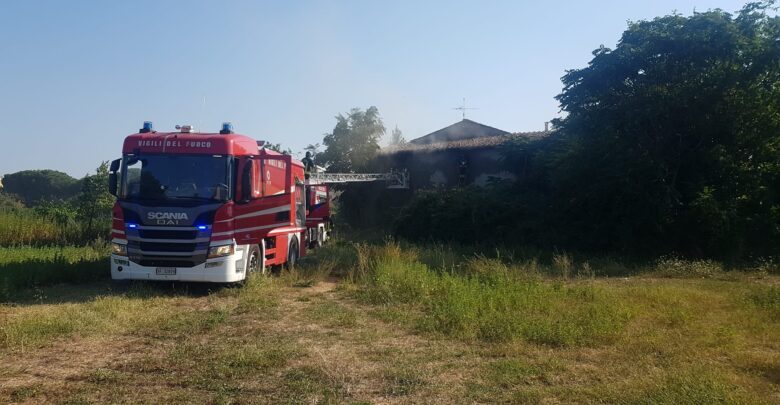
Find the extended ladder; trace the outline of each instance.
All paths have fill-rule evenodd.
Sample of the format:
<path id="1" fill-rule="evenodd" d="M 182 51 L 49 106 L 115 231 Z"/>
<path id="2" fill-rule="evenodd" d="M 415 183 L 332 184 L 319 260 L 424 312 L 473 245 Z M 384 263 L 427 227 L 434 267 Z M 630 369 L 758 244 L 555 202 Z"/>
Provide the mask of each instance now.
<path id="1" fill-rule="evenodd" d="M 307 174 L 306 185 L 335 184 L 361 182 L 385 181 L 387 184 L 387 188 L 404 189 L 409 189 L 409 176 L 407 171 L 393 171 L 386 173 L 318 173 L 312 172 Z"/>

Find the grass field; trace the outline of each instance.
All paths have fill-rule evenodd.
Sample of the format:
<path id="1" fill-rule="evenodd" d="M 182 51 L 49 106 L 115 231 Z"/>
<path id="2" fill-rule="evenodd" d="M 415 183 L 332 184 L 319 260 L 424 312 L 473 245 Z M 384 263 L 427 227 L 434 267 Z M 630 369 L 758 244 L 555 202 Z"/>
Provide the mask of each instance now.
<path id="1" fill-rule="evenodd" d="M 727 270 L 715 262 L 690 262 L 669 258 L 644 266 L 624 266 L 611 259 L 581 261 L 560 253 L 542 259 L 504 251 L 486 256 L 444 246 L 420 247 L 387 244 L 330 246 L 305 260 L 296 271 L 269 278 L 257 277 L 241 288 L 186 284 L 135 284 L 117 287 L 103 277 L 87 282 L 92 266 L 104 259 L 95 248 L 71 248 L 58 253 L 45 249 L 8 249 L 0 251 L 0 277 L 20 263 L 46 262 L 69 268 L 76 280 L 45 277 L 36 289 L 15 289 L 0 306 L 0 402 L 382 403 L 756 403 L 780 402 L 780 280 L 771 264 L 740 270 Z"/>
<path id="2" fill-rule="evenodd" d="M 94 243 L 90 246 L 78 247 L 47 247 L 43 248 L 27 247 L 12 248 L 6 247 L 0 247 L 0 303 L 9 300 L 20 294 L 29 294 L 30 290 L 36 290 L 44 286 L 60 283 L 80 283 L 104 279 L 109 276 L 106 271 L 108 256 L 108 246 L 104 243 Z"/>

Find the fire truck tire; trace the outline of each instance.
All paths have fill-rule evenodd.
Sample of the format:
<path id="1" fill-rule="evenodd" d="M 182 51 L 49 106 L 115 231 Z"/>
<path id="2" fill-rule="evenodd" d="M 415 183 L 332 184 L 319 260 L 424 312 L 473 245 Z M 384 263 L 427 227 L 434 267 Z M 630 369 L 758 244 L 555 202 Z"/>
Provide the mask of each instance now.
<path id="1" fill-rule="evenodd" d="M 288 256 L 287 260 L 286 265 L 288 269 L 293 269 L 297 262 L 299 254 L 298 239 L 294 236 L 290 243 L 288 252 Z"/>
<path id="2" fill-rule="evenodd" d="M 247 254 L 247 258 L 245 266 L 247 278 L 252 273 L 264 273 L 263 264 L 263 260 L 262 253 L 258 245 L 252 245 L 249 249 Z"/>

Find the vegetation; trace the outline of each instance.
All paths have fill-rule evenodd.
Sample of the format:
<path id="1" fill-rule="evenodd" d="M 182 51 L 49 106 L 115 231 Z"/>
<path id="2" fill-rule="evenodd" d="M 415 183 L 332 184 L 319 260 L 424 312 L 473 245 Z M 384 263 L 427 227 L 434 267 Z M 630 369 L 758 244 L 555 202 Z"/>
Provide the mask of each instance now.
<path id="1" fill-rule="evenodd" d="M 109 176 L 108 167 L 108 162 L 103 162 L 96 170 L 96 174 L 86 176 L 82 181 L 82 188 L 76 200 L 77 219 L 83 226 L 83 235 L 88 239 L 100 238 L 103 235 L 108 235 L 109 228 L 111 221 L 111 212 L 114 202 L 114 198 L 108 191 Z"/>
<path id="2" fill-rule="evenodd" d="M 105 243 L 98 242 L 86 247 L 60 247 L 38 248 L 29 247 L 9 248 L 0 247 L 0 302 L 4 302 L 13 298 L 16 294 L 25 293 L 27 289 L 62 283 L 85 283 L 108 278 L 108 249 Z"/>
<path id="3" fill-rule="evenodd" d="M 365 170 L 380 148 L 379 143 L 380 138 L 385 134 L 385 128 L 378 111 L 376 107 L 372 106 L 364 111 L 358 108 L 354 108 L 346 115 L 340 114 L 336 117 L 337 123 L 332 132 L 324 136 L 323 143 L 325 150 L 318 155 L 318 164 L 327 166 L 329 172 L 357 172 Z"/>
<path id="4" fill-rule="evenodd" d="M 3 176 L 3 192 L 15 195 L 21 199 L 26 205 L 34 205 L 42 201 L 49 200 L 67 200 L 73 197 L 78 193 L 80 186 L 79 181 L 62 172 L 51 170 L 25 170 Z"/>
<path id="5" fill-rule="evenodd" d="M 13 195 L 1 192 L 0 193 L 0 210 L 6 211 L 4 210 L 15 211 L 20 210 L 24 208 L 24 205 L 21 200 Z"/>
<path id="6" fill-rule="evenodd" d="M 364 247 L 359 251 L 358 263 L 366 263 L 358 278 L 365 285 L 355 293 L 364 302 L 383 305 L 400 310 L 406 305 L 418 306 L 424 312 L 415 322 L 417 328 L 465 339 L 478 339 L 493 342 L 503 342 L 521 339 L 529 342 L 561 346 L 591 344 L 612 340 L 620 332 L 629 318 L 630 312 L 607 291 L 592 285 L 569 285 L 539 282 L 538 263 L 532 262 L 510 267 L 498 260 L 479 257 L 468 259 L 459 270 L 462 274 L 451 272 L 439 272 L 418 261 L 410 251 L 395 244 L 388 244 L 378 248 Z"/>
<path id="7" fill-rule="evenodd" d="M 772 2 L 751 3 L 735 16 L 719 10 L 697 13 L 687 17 L 678 14 L 631 23 L 615 49 L 599 48 L 586 68 L 569 71 L 563 78 L 564 90 L 558 97 L 566 117 L 555 121 L 556 133 L 539 141 L 519 141 L 505 148 L 506 166 L 520 179 L 514 184 L 481 189 L 422 192 L 397 220 L 397 235 L 418 240 L 457 240 L 493 238 L 552 248 L 646 256 L 673 254 L 735 261 L 777 254 L 780 241 L 780 87 L 780 17 L 764 14 Z"/>
<path id="8" fill-rule="evenodd" d="M 267 149 L 283 154 L 290 155 L 292 154 L 292 150 L 288 148 L 284 148 L 281 143 L 267 143 L 262 146 Z"/>
<path id="9" fill-rule="evenodd" d="M 0 245 L 5 246 L 36 245 L 51 245 L 67 239 L 68 230 L 61 227 L 52 221 L 40 216 L 29 210 L 19 211 L 4 210 L 0 209 Z"/>
<path id="10" fill-rule="evenodd" d="M 714 262 L 667 258 L 647 264 L 624 264 L 606 259 L 587 262 L 563 253 L 540 255 L 533 250 L 515 251 L 502 249 L 477 257 L 472 249 L 450 245 L 403 245 L 390 241 L 376 244 L 337 243 L 322 248 L 293 271 L 272 278 L 254 277 L 241 289 L 209 285 L 136 283 L 123 286 L 84 280 L 67 288 L 57 285 L 19 291 L 0 307 L 0 376 L 7 382 L 0 389 L 0 401 L 129 402 L 191 402 L 194 397 L 205 402 L 365 403 L 372 402 L 453 402 L 776 403 L 780 305 L 776 267 L 769 266 L 734 271 Z M 5 263 L 22 263 L 35 249 L 0 251 Z M 621 274 L 629 277 L 600 277 L 604 274 Z"/>
<path id="11" fill-rule="evenodd" d="M 108 238 L 112 207 L 114 199 L 108 192 L 108 169 L 107 162 L 103 162 L 97 169 L 95 174 L 86 176 L 78 182 L 80 189 L 73 198 L 66 200 L 67 194 L 53 195 L 38 200 L 29 209 L 11 194 L 6 193 L 7 189 L 0 193 L 0 246 L 40 246 L 84 244 L 99 239 Z M 16 179 L 18 186 L 35 190 L 35 181 L 28 179 L 31 183 L 20 180 L 25 176 L 18 177 L 14 175 L 8 175 Z"/>
<path id="12" fill-rule="evenodd" d="M 392 146 L 399 146 L 405 144 L 406 142 L 401 130 L 396 126 L 392 131 L 390 136 L 389 145 Z"/>
<path id="13" fill-rule="evenodd" d="M 78 195 L 36 193 L 0 196 L 0 381 L 0 402 L 193 402 L 283 402 L 287 403 L 456 402 L 758 403 L 780 402 L 780 264 L 775 257 L 780 236 L 778 142 L 778 70 L 780 19 L 762 14 L 772 3 L 750 4 L 736 16 L 718 11 L 632 23 L 615 50 L 599 49 L 588 68 L 567 73 L 561 102 L 568 117 L 558 121 L 556 135 L 537 142 L 518 142 L 506 150 L 507 164 L 520 181 L 486 187 L 421 192 L 396 218 L 395 232 L 416 244 L 360 234 L 360 243 L 337 242 L 326 246 L 276 277 L 253 276 L 241 288 L 180 283 L 109 283 L 105 236 L 110 216 L 105 165 L 79 182 Z M 367 166 L 385 129 L 375 107 L 341 116 L 320 157 L 335 171 L 361 170 Z M 11 178 L 11 190 L 22 190 L 18 179 L 63 178 L 51 173 L 33 172 Z"/>
<path id="14" fill-rule="evenodd" d="M 558 154 L 552 161 L 550 193 L 559 224 L 594 248 L 677 250 L 686 253 L 734 257 L 775 252 L 780 243 L 780 98 L 780 17 L 764 14 L 771 2 L 747 4 L 736 16 L 719 10 L 697 13 L 689 17 L 672 15 L 630 24 L 616 49 L 599 48 L 587 68 L 569 71 L 563 79 L 564 91 L 558 98 L 567 117 L 555 122 L 561 136 L 553 146 Z"/>

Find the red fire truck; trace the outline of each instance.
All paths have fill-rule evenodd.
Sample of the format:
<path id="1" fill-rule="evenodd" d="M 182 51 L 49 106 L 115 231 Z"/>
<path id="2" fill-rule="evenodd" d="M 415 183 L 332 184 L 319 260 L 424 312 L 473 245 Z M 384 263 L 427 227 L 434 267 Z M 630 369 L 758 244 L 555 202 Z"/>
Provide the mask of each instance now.
<path id="1" fill-rule="evenodd" d="M 330 191 L 327 184 L 310 184 L 307 179 L 306 191 L 307 215 L 306 219 L 308 247 L 313 248 L 322 246 L 329 238 L 332 227 L 330 208 L 331 200 Z"/>
<path id="2" fill-rule="evenodd" d="M 259 147 L 260 142 L 246 136 L 233 133 L 232 126 L 226 122 L 219 133 L 195 133 L 190 126 L 177 126 L 178 132 L 155 132 L 150 122 L 145 122 L 142 130 L 125 138 L 121 159 L 111 162 L 109 189 L 117 198 L 113 209 L 111 271 L 112 279 L 171 280 L 217 282 L 234 282 L 244 280 L 250 272 L 265 272 L 269 266 L 286 264 L 291 266 L 306 253 L 307 235 L 306 204 L 304 168 L 302 163 L 288 156 Z"/>

